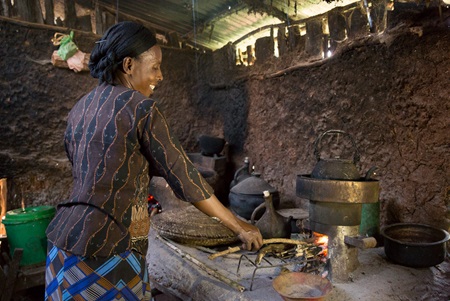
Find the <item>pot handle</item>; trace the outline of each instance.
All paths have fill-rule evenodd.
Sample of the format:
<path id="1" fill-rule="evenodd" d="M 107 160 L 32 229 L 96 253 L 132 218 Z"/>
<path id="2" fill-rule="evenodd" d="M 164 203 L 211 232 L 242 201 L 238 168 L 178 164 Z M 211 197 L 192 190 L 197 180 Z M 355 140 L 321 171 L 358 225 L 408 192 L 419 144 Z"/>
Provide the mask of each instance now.
<path id="1" fill-rule="evenodd" d="M 247 157 L 245 157 L 244 161 L 244 165 L 242 166 L 235 172 L 233 180 L 236 182 L 235 184 L 237 184 L 237 182 L 238 177 L 242 171 L 243 172 L 246 168 L 248 173 L 249 162 L 249 158 Z"/>
<path id="2" fill-rule="evenodd" d="M 320 159 L 320 153 L 319 146 L 323 137 L 326 135 L 331 134 L 342 134 L 348 137 L 352 143 L 353 147 L 354 147 L 355 151 L 353 158 L 353 163 L 357 163 L 360 159 L 360 154 L 355 142 L 352 136 L 344 131 L 342 130 L 328 130 L 323 133 L 315 140 L 314 145 L 314 154 L 318 162 Z"/>
<path id="3" fill-rule="evenodd" d="M 251 221 L 250 219 L 252 225 L 256 224 L 255 223 L 255 219 L 257 212 L 261 210 L 263 208 L 265 208 L 265 202 L 262 203 L 256 207 L 252 213 L 251 217 Z"/>

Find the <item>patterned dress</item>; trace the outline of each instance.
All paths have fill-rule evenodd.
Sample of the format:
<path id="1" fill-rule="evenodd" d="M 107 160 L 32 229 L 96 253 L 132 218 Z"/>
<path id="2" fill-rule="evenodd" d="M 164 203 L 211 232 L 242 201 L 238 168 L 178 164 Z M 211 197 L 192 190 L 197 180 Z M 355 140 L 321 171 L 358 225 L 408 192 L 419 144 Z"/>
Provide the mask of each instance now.
<path id="1" fill-rule="evenodd" d="M 148 299 L 149 293 L 148 277 L 145 262 L 149 224 L 147 205 L 148 192 L 151 175 L 163 176 L 179 199 L 194 202 L 209 198 L 214 192 L 190 161 L 170 129 L 156 102 L 135 91 L 122 86 L 102 84 L 83 97 L 71 110 L 65 135 L 65 148 L 72 167 L 74 183 L 72 192 L 68 200 L 58 205 L 58 211 L 47 229 L 49 246 L 46 275 L 46 300 L 134 300 L 130 294 L 134 295 L 136 300 Z"/>

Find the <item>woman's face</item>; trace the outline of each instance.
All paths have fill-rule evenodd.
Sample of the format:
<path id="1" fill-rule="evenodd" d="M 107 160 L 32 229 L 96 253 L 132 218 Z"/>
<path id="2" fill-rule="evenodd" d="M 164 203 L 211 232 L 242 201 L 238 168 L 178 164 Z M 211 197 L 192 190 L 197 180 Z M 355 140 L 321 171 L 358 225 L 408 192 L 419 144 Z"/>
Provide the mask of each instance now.
<path id="1" fill-rule="evenodd" d="M 160 68 L 162 60 L 162 54 L 161 49 L 157 44 L 135 58 L 127 58 L 124 63 L 125 73 L 127 73 L 125 86 L 140 92 L 145 96 L 149 96 L 152 94 L 155 87 L 163 78 Z"/>

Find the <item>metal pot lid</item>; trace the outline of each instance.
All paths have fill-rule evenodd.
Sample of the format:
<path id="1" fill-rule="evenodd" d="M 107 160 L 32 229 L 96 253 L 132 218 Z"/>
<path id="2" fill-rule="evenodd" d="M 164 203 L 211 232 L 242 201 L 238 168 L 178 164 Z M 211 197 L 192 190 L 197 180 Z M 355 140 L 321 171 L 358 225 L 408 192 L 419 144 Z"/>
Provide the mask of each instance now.
<path id="1" fill-rule="evenodd" d="M 272 194 L 277 192 L 277 190 L 260 177 L 260 173 L 252 173 L 252 176 L 248 177 L 237 184 L 230 189 L 230 192 L 238 194 L 251 195 L 263 195 L 263 191 L 268 191 Z"/>

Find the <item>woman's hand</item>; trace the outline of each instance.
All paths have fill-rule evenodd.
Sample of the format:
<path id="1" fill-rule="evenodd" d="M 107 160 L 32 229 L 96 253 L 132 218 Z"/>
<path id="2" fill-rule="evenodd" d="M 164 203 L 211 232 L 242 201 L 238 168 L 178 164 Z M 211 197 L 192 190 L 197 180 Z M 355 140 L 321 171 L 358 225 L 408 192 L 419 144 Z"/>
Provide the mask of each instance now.
<path id="1" fill-rule="evenodd" d="M 221 202 L 214 195 L 209 198 L 205 200 L 193 203 L 194 206 L 201 211 L 209 216 L 218 218 L 224 225 L 234 232 L 243 243 L 243 248 L 247 250 L 258 250 L 262 245 L 262 236 L 258 228 L 236 217 L 229 209 L 225 208 Z"/>
<path id="2" fill-rule="evenodd" d="M 238 234 L 238 238 L 243 242 L 242 248 L 246 250 L 253 250 L 255 251 L 261 248 L 263 242 L 262 241 L 262 237 L 260 232 L 258 228 L 250 224 L 244 222 L 238 219 L 239 224 L 240 224 L 243 229 L 243 231 L 242 232 Z"/>

